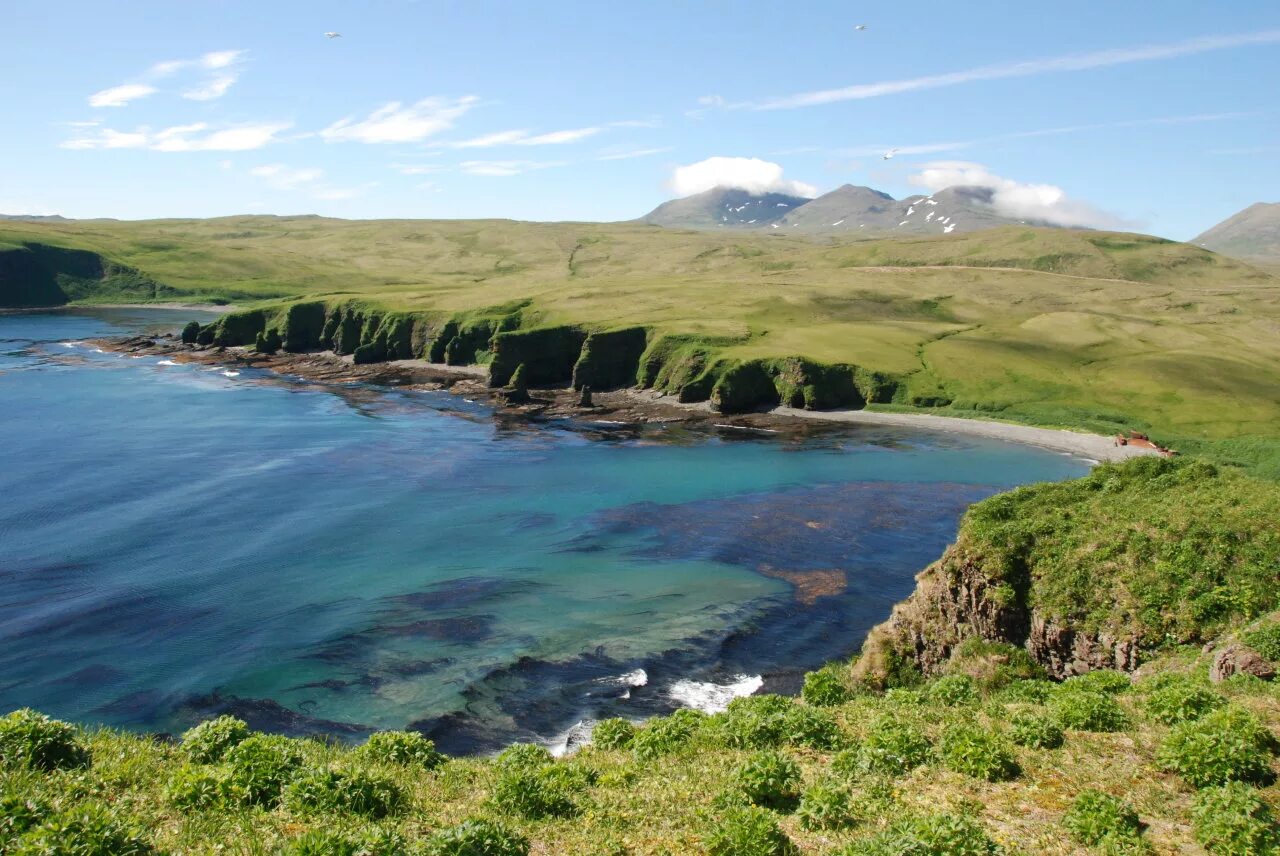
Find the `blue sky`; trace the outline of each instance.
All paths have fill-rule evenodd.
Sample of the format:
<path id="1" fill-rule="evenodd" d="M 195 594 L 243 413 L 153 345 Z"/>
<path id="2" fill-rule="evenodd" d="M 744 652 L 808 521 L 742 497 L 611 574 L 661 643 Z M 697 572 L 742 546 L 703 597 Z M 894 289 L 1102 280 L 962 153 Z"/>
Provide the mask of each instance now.
<path id="1" fill-rule="evenodd" d="M 12 2 L 6 10 L 0 65 L 1 212 L 132 218 L 250 213 L 313 213 L 349 217 L 495 217 L 597 220 L 627 219 L 713 180 L 822 192 L 846 183 L 871 185 L 900 197 L 958 180 L 990 184 L 1012 205 L 1074 222 L 1119 226 L 1185 239 L 1253 202 L 1280 200 L 1280 4 L 1272 0 L 1041 3 L 651 2 L 645 4 L 311 0 L 303 2 Z"/>

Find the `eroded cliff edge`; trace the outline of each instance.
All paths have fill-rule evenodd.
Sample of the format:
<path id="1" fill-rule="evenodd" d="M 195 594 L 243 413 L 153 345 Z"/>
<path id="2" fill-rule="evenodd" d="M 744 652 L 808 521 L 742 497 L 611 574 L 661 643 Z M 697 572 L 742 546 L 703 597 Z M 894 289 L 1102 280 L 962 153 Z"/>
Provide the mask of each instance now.
<path id="1" fill-rule="evenodd" d="M 1023 487 L 977 504 L 965 515 L 956 543 L 917 577 L 917 588 L 868 638 L 853 671 L 860 680 L 883 686 L 916 674 L 939 674 L 961 644 L 972 638 L 1021 647 L 1055 679 L 1105 667 L 1131 672 L 1153 653 L 1181 645 L 1199 645 L 1278 606 L 1275 581 L 1280 578 L 1280 538 L 1273 521 L 1280 519 L 1280 506 L 1274 486 L 1195 460 L 1146 458 L 1098 468 L 1083 480 Z"/>

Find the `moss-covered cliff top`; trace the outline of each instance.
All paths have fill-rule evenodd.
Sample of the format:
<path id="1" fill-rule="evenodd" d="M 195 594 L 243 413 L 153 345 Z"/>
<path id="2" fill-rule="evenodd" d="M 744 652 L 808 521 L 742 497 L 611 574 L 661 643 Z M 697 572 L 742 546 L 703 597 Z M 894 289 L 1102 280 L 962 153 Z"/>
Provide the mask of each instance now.
<path id="1" fill-rule="evenodd" d="M 156 284 L 149 296 L 117 280 L 104 281 L 99 294 L 76 292 L 75 300 L 218 299 L 249 305 L 262 300 L 318 300 L 331 307 L 351 300 L 382 311 L 410 311 L 436 322 L 502 314 L 500 308 L 519 305 L 521 329 L 572 325 L 588 332 L 633 327 L 692 344 L 679 356 L 687 371 L 706 365 L 803 358 L 824 366 L 847 365 L 901 379 L 905 404 L 1038 424 L 1108 432 L 1124 428 L 1149 429 L 1165 442 L 1280 473 L 1280 279 L 1197 247 L 1139 235 L 1014 227 L 941 237 L 813 242 L 791 237 L 683 232 L 629 224 L 536 224 L 505 221 L 345 221 L 320 218 L 236 217 L 219 219 L 128 222 L 7 223 L 0 227 L 0 245 L 68 247 L 94 252 Z M 737 386 L 749 394 L 760 378 L 741 377 Z"/>

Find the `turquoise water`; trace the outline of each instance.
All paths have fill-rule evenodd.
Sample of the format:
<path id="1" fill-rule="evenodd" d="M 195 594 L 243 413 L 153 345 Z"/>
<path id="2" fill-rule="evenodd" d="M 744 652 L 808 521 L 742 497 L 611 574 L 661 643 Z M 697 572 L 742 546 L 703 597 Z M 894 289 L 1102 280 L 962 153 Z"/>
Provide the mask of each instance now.
<path id="1" fill-rule="evenodd" d="M 106 310 L 0 316 L 0 709 L 29 705 L 68 719 L 173 731 L 215 711 L 233 711 L 262 729 L 355 736 L 370 728 L 419 727 L 452 751 L 483 749 L 511 739 L 549 739 L 580 719 L 611 715 L 643 717 L 759 675 L 766 688 L 790 690 L 804 670 L 852 651 L 951 539 L 965 505 L 1011 485 L 1080 475 L 1088 467 L 1078 459 L 1010 444 L 902 430 L 822 429 L 797 437 L 561 422 L 513 427 L 483 406 L 443 393 L 310 383 L 249 370 L 229 378 L 218 369 L 96 352 L 86 338 L 181 326 L 190 312 Z"/>

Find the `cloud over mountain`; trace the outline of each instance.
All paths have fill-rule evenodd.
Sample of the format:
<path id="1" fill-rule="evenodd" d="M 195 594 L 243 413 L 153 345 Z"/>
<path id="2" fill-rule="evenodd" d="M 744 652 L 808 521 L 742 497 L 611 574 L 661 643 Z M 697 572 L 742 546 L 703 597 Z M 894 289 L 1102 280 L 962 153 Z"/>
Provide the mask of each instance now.
<path id="1" fill-rule="evenodd" d="M 1129 225 L 1117 217 L 1084 202 L 1069 198 L 1061 187 L 1049 184 L 1026 183 L 998 176 L 981 164 L 963 161 L 936 161 L 924 164 L 919 172 L 909 177 L 909 184 L 935 192 L 951 187 L 982 187 L 992 191 L 991 204 L 998 215 L 1021 220 L 1040 221 L 1062 226 L 1107 227 L 1122 227 Z"/>
<path id="2" fill-rule="evenodd" d="M 670 189 L 679 197 L 685 197 L 718 187 L 740 189 L 753 194 L 760 194 L 772 192 L 812 198 L 818 194 L 816 188 L 808 183 L 783 179 L 783 168 L 778 164 L 754 158 L 716 156 L 689 165 L 677 167 L 669 182 Z"/>

